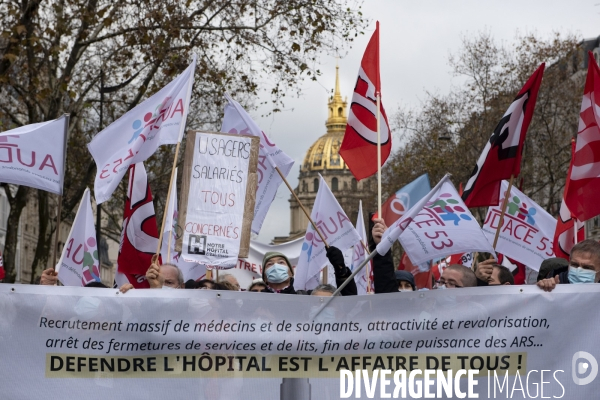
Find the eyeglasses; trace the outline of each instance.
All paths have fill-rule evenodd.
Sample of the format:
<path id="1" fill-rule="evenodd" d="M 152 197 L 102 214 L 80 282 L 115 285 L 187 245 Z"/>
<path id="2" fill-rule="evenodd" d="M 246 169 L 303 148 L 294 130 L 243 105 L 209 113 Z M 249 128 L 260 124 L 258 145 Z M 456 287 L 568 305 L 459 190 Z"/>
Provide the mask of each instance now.
<path id="1" fill-rule="evenodd" d="M 444 286 L 448 288 L 463 288 L 463 286 L 458 285 L 456 282 L 452 281 L 446 281 L 443 279 L 439 279 L 441 280 L 436 281 L 436 288 L 439 286 Z"/>

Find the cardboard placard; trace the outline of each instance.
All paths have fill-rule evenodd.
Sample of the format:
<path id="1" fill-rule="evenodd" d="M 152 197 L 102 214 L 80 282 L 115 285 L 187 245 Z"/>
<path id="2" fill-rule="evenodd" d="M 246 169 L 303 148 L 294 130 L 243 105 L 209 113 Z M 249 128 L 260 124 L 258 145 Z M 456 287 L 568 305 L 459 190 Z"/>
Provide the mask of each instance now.
<path id="1" fill-rule="evenodd" d="M 192 131 L 187 134 L 180 199 L 181 204 L 178 222 L 184 232 L 176 242 L 176 251 L 182 251 L 183 258 L 215 266 L 235 267 L 238 258 L 248 257 L 258 178 L 257 169 L 260 139 L 254 136 L 229 134 L 204 131 Z M 239 237 L 239 253 L 230 254 L 231 247 L 235 245 Z"/>

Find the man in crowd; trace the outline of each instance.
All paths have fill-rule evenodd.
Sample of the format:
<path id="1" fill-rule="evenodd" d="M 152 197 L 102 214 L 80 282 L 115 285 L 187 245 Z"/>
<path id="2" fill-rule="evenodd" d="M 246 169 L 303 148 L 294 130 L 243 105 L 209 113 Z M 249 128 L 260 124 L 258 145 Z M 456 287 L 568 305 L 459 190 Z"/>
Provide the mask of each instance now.
<path id="1" fill-rule="evenodd" d="M 231 285 L 233 289 L 234 290 L 239 291 L 240 289 L 240 285 L 236 277 L 230 274 L 225 273 L 223 274 L 219 274 L 218 281 L 218 283 L 227 283 Z"/>
<path id="2" fill-rule="evenodd" d="M 477 286 L 487 286 L 510 285 L 514 285 L 514 278 L 511 271 L 507 268 L 497 263 L 498 262 L 493 258 L 480 262 L 477 266 L 475 273 L 477 280 Z"/>
<path id="3" fill-rule="evenodd" d="M 493 267 L 492 273 L 488 282 L 488 286 L 510 285 L 514 285 L 514 278 L 512 272 L 506 267 L 502 265 L 496 264 Z"/>
<path id="4" fill-rule="evenodd" d="M 436 286 L 437 289 L 449 289 L 471 287 L 477 287 L 477 279 L 474 272 L 469 268 L 465 266 L 457 264 L 451 264 L 443 272 Z"/>
<path id="5" fill-rule="evenodd" d="M 335 287 L 329 284 L 322 284 L 313 289 L 311 295 L 315 296 L 328 297 L 334 296 L 333 295 L 336 289 Z"/>
<path id="6" fill-rule="evenodd" d="M 181 289 L 185 288 L 183 275 L 180 269 L 176 265 L 168 264 L 159 265 L 153 262 L 148 269 L 146 273 L 146 278 L 149 284 L 150 288 L 177 289 Z"/>
<path id="7" fill-rule="evenodd" d="M 600 243 L 591 239 L 587 239 L 577 244 L 572 248 L 570 258 L 568 270 L 560 273 L 550 278 L 544 279 L 537 282 L 538 287 L 548 292 L 552 291 L 558 284 L 569 284 L 592 283 L 597 283 L 600 279 Z"/>

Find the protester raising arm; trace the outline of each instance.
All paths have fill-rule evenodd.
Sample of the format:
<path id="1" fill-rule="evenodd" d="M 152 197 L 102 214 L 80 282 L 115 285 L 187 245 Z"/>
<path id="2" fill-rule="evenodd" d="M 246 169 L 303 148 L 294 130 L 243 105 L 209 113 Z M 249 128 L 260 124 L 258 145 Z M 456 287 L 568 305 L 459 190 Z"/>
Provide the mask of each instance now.
<path id="1" fill-rule="evenodd" d="M 326 255 L 329 261 L 333 266 L 336 279 L 336 284 L 338 287 L 342 285 L 347 278 L 353 273 L 345 264 L 343 253 L 338 248 L 333 246 L 328 246 Z M 357 287 L 353 278 L 342 290 L 340 293 L 342 296 L 357 295 Z"/>
<path id="2" fill-rule="evenodd" d="M 50 268 L 43 271 L 40 280 L 40 285 L 48 285 L 52 286 L 57 284 L 58 280 L 58 273 L 52 268 Z"/>
<path id="3" fill-rule="evenodd" d="M 391 249 L 384 255 L 377 254 L 373 257 L 373 272 L 375 293 L 391 293 L 398 292 L 398 283 L 395 275 L 395 271 Z M 383 234 L 387 228 L 383 219 L 379 218 L 372 220 L 375 224 L 372 230 L 372 236 L 373 242 L 369 243 L 370 251 L 375 251 L 375 247 L 381 240 Z"/>
<path id="4" fill-rule="evenodd" d="M 477 286 L 488 286 L 489 282 L 491 279 L 494 267 L 497 262 L 495 259 L 491 258 L 478 263 L 475 271 L 475 275 L 477 279 Z"/>

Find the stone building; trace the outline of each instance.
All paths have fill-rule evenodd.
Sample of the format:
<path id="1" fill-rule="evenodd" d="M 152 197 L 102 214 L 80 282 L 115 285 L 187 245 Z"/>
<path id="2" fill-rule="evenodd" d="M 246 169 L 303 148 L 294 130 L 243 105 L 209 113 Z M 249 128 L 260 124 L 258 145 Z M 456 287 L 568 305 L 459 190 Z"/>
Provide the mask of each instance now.
<path id="1" fill-rule="evenodd" d="M 319 186 L 319 174 L 323 177 L 351 221 L 355 224 L 358 213 L 359 201 L 363 200 L 363 211 L 365 218 L 372 209 L 368 203 L 369 199 L 374 198 L 372 191 L 377 190 L 376 177 L 367 178 L 357 182 L 339 154 L 339 150 L 343 139 L 347 121 L 347 99 L 343 99 L 340 93 L 339 76 L 339 67 L 336 67 L 336 77 L 334 94 L 328 99 L 328 118 L 325 123 L 326 131 L 307 151 L 300 169 L 298 186 L 295 191 L 300 201 L 310 214 L 316 197 Z M 290 196 L 290 236 L 274 238 L 273 243 L 281 243 L 304 236 L 309 221 L 294 196 Z"/>

